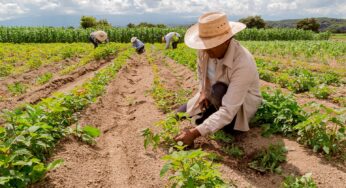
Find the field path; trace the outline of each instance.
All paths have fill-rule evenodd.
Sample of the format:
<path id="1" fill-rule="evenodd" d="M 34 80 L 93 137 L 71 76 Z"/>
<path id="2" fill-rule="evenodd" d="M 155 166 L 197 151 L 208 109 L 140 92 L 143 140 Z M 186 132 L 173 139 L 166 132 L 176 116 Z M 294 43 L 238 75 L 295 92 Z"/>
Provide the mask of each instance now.
<path id="1" fill-rule="evenodd" d="M 146 61 L 144 57 L 136 55 L 118 74 L 116 79 L 110 84 L 105 95 L 100 98 L 98 102 L 92 105 L 83 113 L 79 123 L 82 125 L 91 124 L 101 129 L 102 135 L 97 142 L 96 147 L 91 147 L 82 143 L 74 141 L 73 139 L 68 139 L 60 143 L 56 153 L 53 158 L 61 158 L 65 159 L 64 165 L 48 174 L 47 179 L 33 187 L 144 187 L 163 187 L 165 183 L 159 176 L 159 172 L 163 164 L 160 158 L 159 154 L 149 151 L 145 151 L 143 145 L 143 139 L 140 132 L 142 129 L 153 126 L 153 124 L 164 117 L 162 113 L 158 111 L 150 95 L 145 95 L 146 91 L 150 89 L 153 81 L 153 76 L 151 67 Z"/>

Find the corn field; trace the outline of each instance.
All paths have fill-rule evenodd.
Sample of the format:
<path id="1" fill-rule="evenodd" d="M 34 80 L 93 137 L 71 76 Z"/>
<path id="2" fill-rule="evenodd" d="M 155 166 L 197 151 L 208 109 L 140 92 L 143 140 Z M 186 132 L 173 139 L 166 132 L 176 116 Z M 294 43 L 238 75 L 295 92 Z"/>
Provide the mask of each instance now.
<path id="1" fill-rule="evenodd" d="M 47 43 L 66 42 L 70 43 L 75 42 L 88 42 L 88 38 L 93 29 L 54 28 L 52 27 L 0 27 L 0 42 L 21 43 Z M 259 41 L 278 40 L 326 40 L 330 37 L 330 33 L 323 33 L 317 34 L 311 31 L 298 30 L 294 29 L 247 29 L 237 34 L 236 38 L 239 40 L 255 40 Z M 161 42 L 162 36 L 174 30 L 184 36 L 186 29 L 181 27 L 179 28 L 111 28 L 105 29 L 109 37 L 111 42 L 129 42 L 131 37 L 135 36 L 144 42 L 148 43 Z"/>

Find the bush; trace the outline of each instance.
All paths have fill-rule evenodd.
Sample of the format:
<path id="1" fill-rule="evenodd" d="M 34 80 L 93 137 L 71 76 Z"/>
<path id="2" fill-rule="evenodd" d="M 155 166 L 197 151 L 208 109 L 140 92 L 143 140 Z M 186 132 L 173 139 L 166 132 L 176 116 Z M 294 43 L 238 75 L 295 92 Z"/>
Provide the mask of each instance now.
<path id="1" fill-rule="evenodd" d="M 80 26 L 85 29 L 87 28 L 91 28 L 96 26 L 97 25 L 97 21 L 95 17 L 91 16 L 83 16 L 81 17 Z"/>
<path id="2" fill-rule="evenodd" d="M 250 17 L 243 18 L 238 21 L 241 22 L 245 24 L 249 28 L 258 28 L 256 29 L 264 28 L 266 27 L 266 23 L 265 22 L 261 17 L 262 16 L 248 16 Z"/>
<path id="3" fill-rule="evenodd" d="M 317 21 L 316 19 L 312 18 L 308 18 L 304 19 L 298 22 L 296 28 L 299 29 L 307 30 L 311 30 L 315 32 L 318 32 L 319 30 L 320 25 Z"/>

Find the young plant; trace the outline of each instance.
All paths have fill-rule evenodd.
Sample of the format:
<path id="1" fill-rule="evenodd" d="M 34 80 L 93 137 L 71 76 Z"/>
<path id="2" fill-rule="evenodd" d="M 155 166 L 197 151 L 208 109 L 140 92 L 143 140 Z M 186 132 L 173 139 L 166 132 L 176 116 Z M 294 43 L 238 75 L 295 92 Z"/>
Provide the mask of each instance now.
<path id="1" fill-rule="evenodd" d="M 332 92 L 330 88 L 324 84 L 322 84 L 318 86 L 311 89 L 311 91 L 316 98 L 321 99 L 327 99 L 331 93 Z"/>
<path id="2" fill-rule="evenodd" d="M 75 129 L 73 131 L 73 135 L 80 139 L 82 141 L 88 143 L 86 144 L 95 145 L 96 143 L 95 138 L 99 137 L 101 133 L 100 130 L 92 126 L 88 125 L 81 127 L 81 126 L 77 124 Z"/>
<path id="3" fill-rule="evenodd" d="M 37 77 L 36 82 L 41 85 L 47 83 L 53 76 L 53 74 L 51 73 L 46 73 L 44 74 L 43 74 Z"/>
<path id="4" fill-rule="evenodd" d="M 210 138 L 217 141 L 221 141 L 225 143 L 232 143 L 234 141 L 234 137 L 228 134 L 221 130 L 218 131 L 214 133 L 215 134 L 210 135 Z"/>
<path id="5" fill-rule="evenodd" d="M 8 90 L 13 94 L 16 95 L 22 94 L 26 92 L 27 88 L 28 87 L 24 84 L 19 82 L 15 82 L 15 83 L 7 85 Z"/>
<path id="6" fill-rule="evenodd" d="M 183 119 L 188 119 L 189 115 L 185 113 L 177 113 L 179 114 L 171 113 L 173 114 L 169 114 L 165 120 L 162 120 L 156 123 L 156 125 L 162 128 L 162 131 L 161 131 L 157 134 L 154 133 L 148 128 L 142 131 L 142 135 L 144 138 L 144 147 L 146 148 L 150 145 L 152 145 L 154 149 L 156 149 L 158 145 L 162 143 L 163 144 L 169 147 L 175 146 L 176 142 L 175 143 L 174 138 L 180 131 L 180 121 Z"/>
<path id="7" fill-rule="evenodd" d="M 263 125 L 264 130 L 263 133 L 264 136 L 268 136 L 274 133 L 280 133 L 286 135 L 291 135 L 295 133 L 294 126 L 299 123 L 306 119 L 306 115 L 302 109 L 294 99 L 292 95 L 285 95 L 279 90 L 275 90 L 274 92 L 270 92 L 262 91 L 263 102 L 256 113 L 255 117 L 253 118 L 252 122 L 258 124 Z"/>
<path id="8" fill-rule="evenodd" d="M 227 145 L 222 147 L 222 151 L 229 155 L 230 155 L 236 158 L 240 158 L 240 157 L 244 156 L 244 151 L 240 148 L 239 147 L 234 145 L 234 144 L 230 145 Z"/>
<path id="9" fill-rule="evenodd" d="M 317 188 L 317 186 L 313 179 L 312 178 L 312 174 L 310 173 L 308 173 L 300 177 L 294 176 L 289 176 L 285 177 L 283 184 L 282 182 L 282 187 L 285 188 Z"/>
<path id="10" fill-rule="evenodd" d="M 173 175 L 168 176 L 171 183 L 171 188 L 175 187 L 188 188 L 197 187 L 214 188 L 229 187 L 221 178 L 221 174 L 217 169 L 217 165 L 208 159 L 210 154 L 205 152 L 200 149 L 198 150 L 194 150 L 184 151 L 183 148 L 185 147 L 179 147 L 178 151 L 174 151 L 170 154 L 163 157 L 163 160 L 167 161 L 161 170 L 160 175 L 161 177 L 165 175 L 169 170 Z"/>
<path id="11" fill-rule="evenodd" d="M 287 150 L 282 143 L 278 144 L 271 144 L 268 149 L 260 151 L 260 153 L 255 157 L 253 161 L 248 164 L 250 168 L 261 172 L 264 173 L 268 171 L 272 173 L 281 173 L 282 171 L 280 165 L 282 163 L 286 161 L 286 156 Z"/>
<path id="12" fill-rule="evenodd" d="M 346 125 L 345 127 L 346 119 L 346 110 L 336 110 L 328 108 L 322 105 L 317 105 L 315 111 L 311 113 L 308 119 L 300 123 L 294 127 L 298 132 L 298 141 L 312 148 L 314 152 L 322 152 L 328 156 L 335 156 L 344 152 L 346 148 Z M 320 113 L 323 111 L 325 113 Z"/>

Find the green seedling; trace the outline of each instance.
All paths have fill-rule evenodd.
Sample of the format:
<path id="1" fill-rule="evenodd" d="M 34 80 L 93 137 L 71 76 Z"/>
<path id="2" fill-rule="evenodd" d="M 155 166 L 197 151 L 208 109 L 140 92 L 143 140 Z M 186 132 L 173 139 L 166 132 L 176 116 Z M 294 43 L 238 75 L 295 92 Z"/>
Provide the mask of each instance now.
<path id="1" fill-rule="evenodd" d="M 240 157 L 244 156 L 244 151 L 240 148 L 238 146 L 232 145 L 227 145 L 222 147 L 222 151 L 229 155 L 233 156 L 235 158 L 242 158 Z"/>
<path id="2" fill-rule="evenodd" d="M 28 87 L 24 84 L 19 82 L 15 82 L 15 83 L 7 85 L 8 90 L 13 94 L 16 95 L 22 94 L 26 92 L 27 88 Z"/>
<path id="3" fill-rule="evenodd" d="M 77 124 L 76 127 L 73 132 L 73 135 L 77 137 L 82 141 L 88 143 L 86 144 L 95 145 L 96 143 L 95 138 L 99 137 L 101 133 L 100 130 L 92 126 L 88 125 L 82 127 Z"/>
<path id="4" fill-rule="evenodd" d="M 286 156 L 287 150 L 284 146 L 283 144 L 275 144 L 273 145 L 271 144 L 268 149 L 267 149 L 260 151 L 257 155 L 253 160 L 253 161 L 248 164 L 250 168 L 263 173 L 268 172 L 268 171 L 272 173 L 281 173 L 282 171 L 280 165 L 282 163 L 286 161 Z"/>
<path id="5" fill-rule="evenodd" d="M 210 138 L 217 141 L 221 141 L 225 143 L 232 143 L 234 141 L 234 137 L 229 134 L 228 134 L 221 130 L 218 131 L 214 133 L 215 134 L 210 135 Z"/>
<path id="6" fill-rule="evenodd" d="M 282 182 L 282 187 L 285 188 L 317 188 L 317 186 L 313 179 L 312 178 L 312 174 L 310 173 L 308 173 L 300 177 L 294 176 L 289 176 L 285 177 L 283 184 Z"/>
<path id="7" fill-rule="evenodd" d="M 52 73 L 46 73 L 44 74 L 43 74 L 37 77 L 36 82 L 36 83 L 41 85 L 46 83 L 50 81 L 52 79 L 53 75 Z"/>

